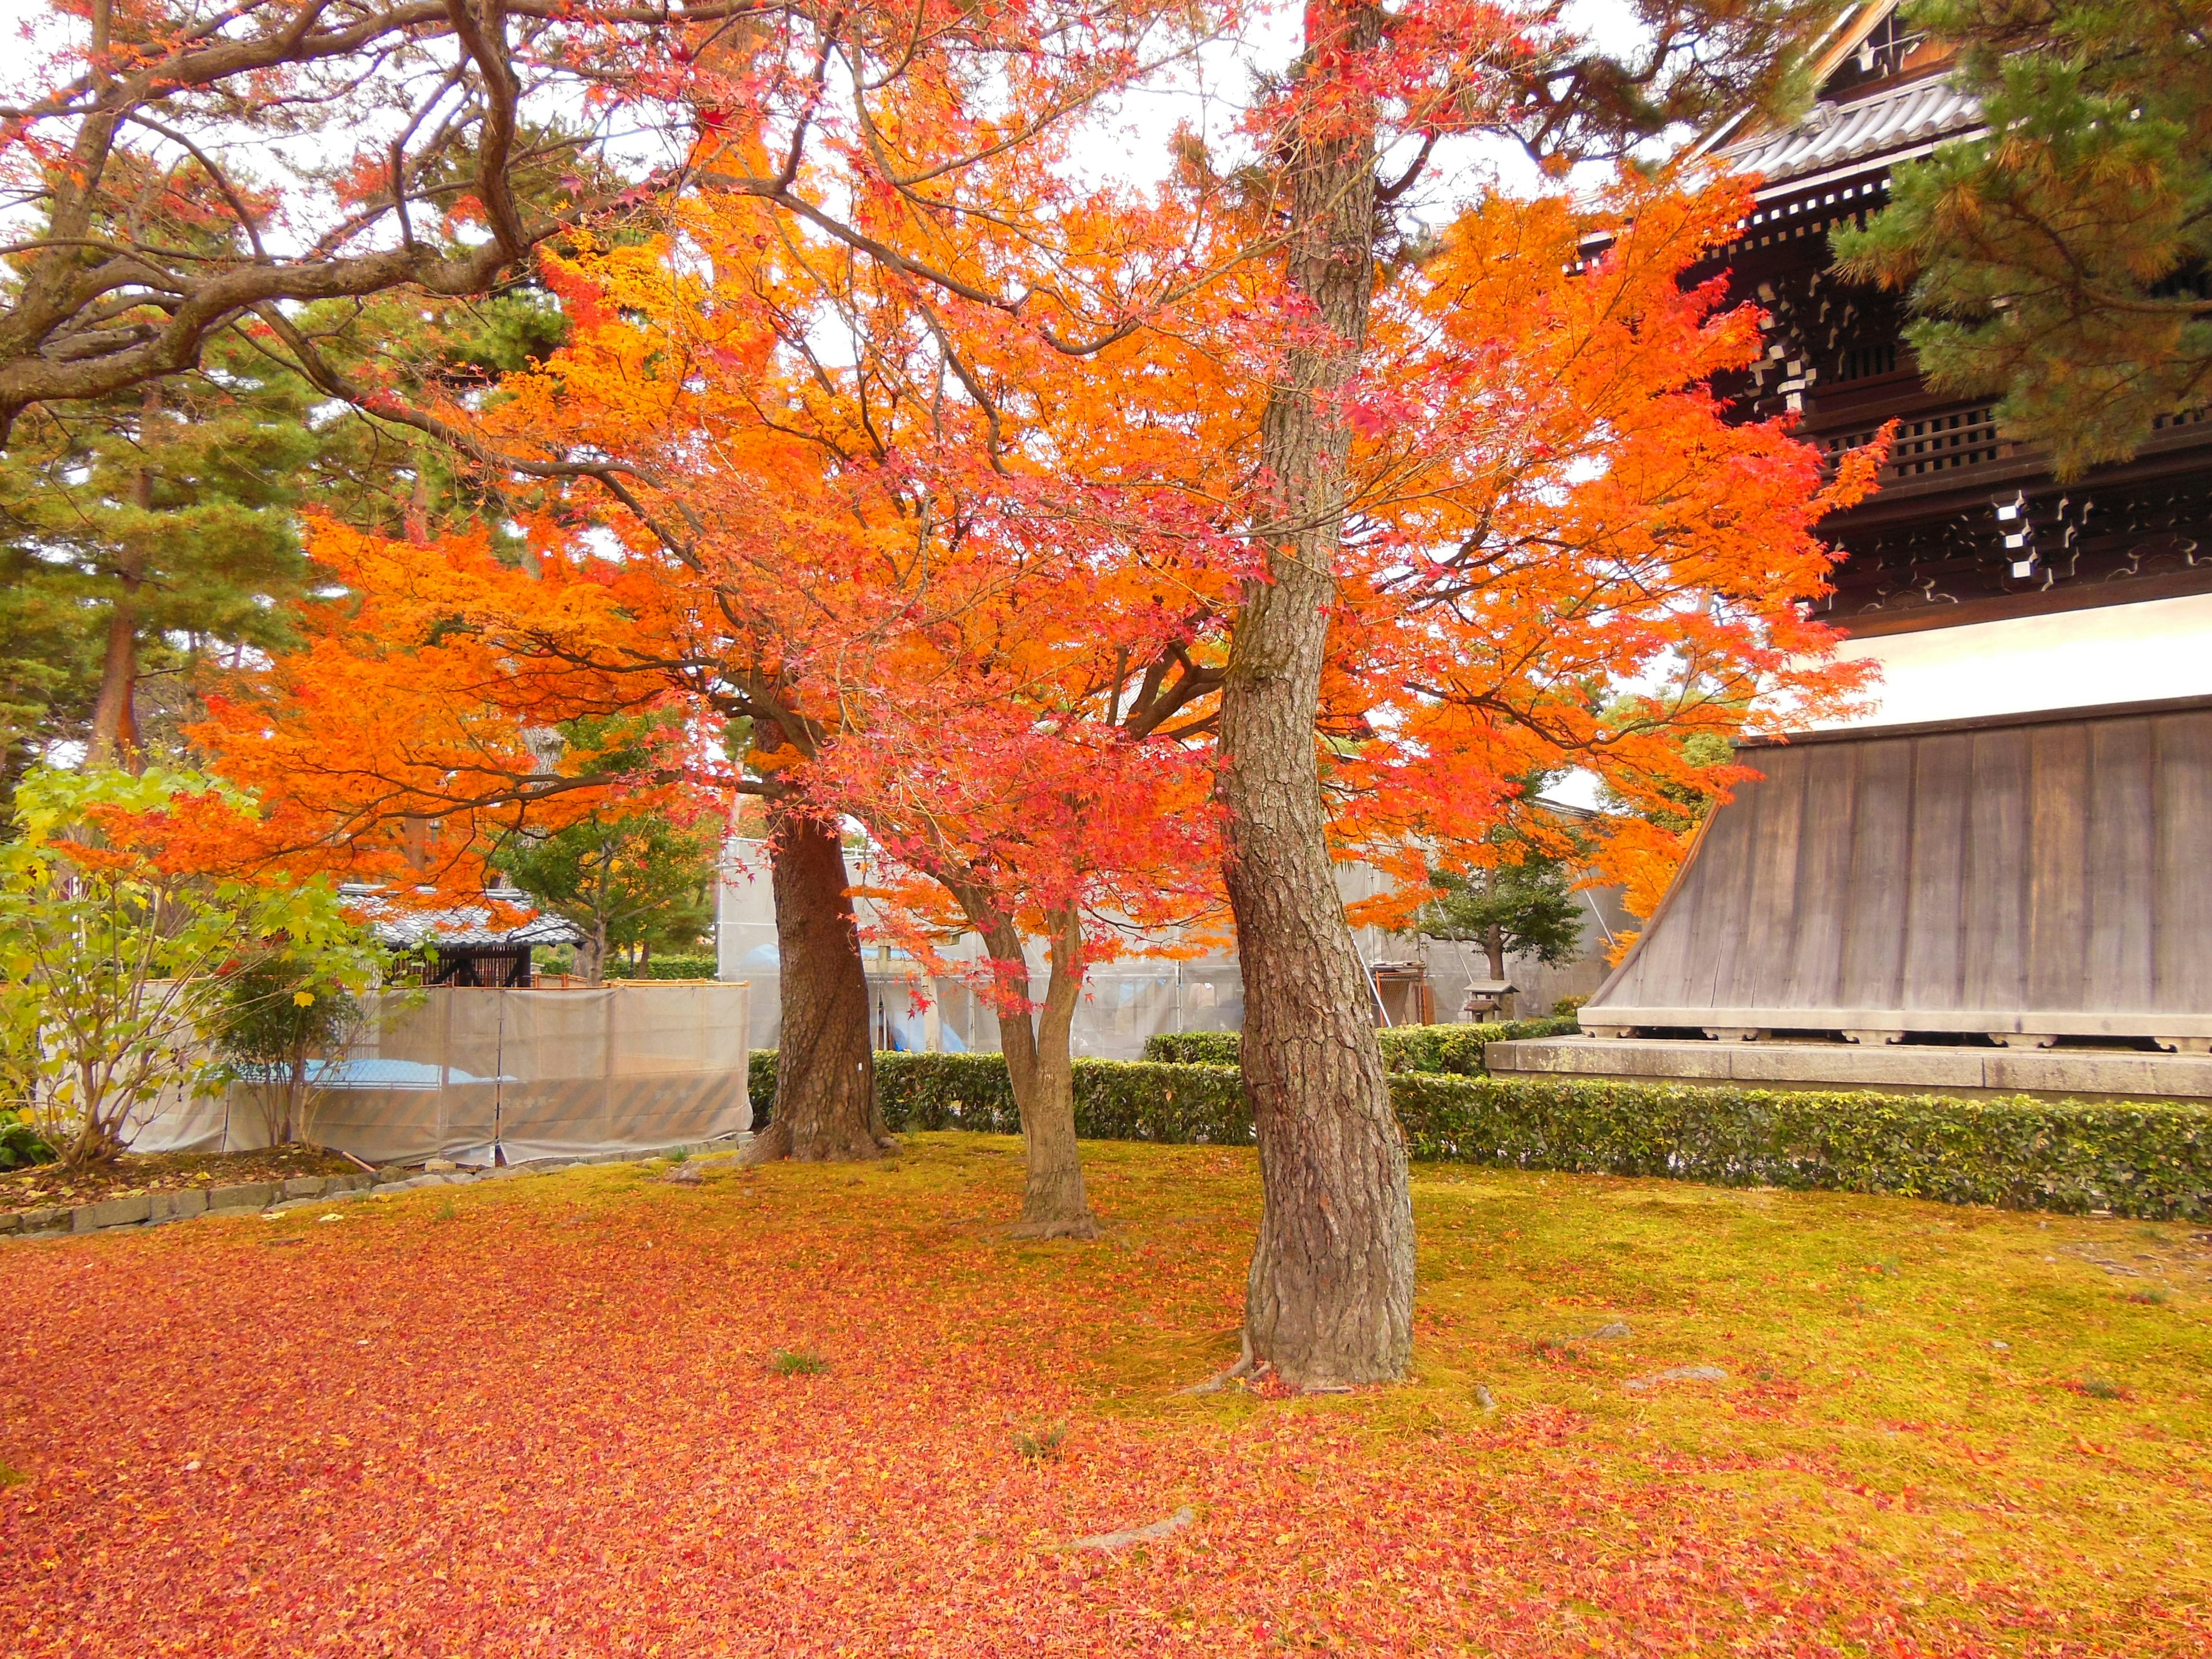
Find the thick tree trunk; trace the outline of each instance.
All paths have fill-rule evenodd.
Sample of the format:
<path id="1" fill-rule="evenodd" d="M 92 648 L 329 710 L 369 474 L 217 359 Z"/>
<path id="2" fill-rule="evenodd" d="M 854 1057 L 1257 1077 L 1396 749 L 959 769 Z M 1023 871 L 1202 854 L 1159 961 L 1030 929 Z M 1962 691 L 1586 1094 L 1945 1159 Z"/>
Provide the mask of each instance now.
<path id="1" fill-rule="evenodd" d="M 1227 878 L 1246 995 L 1242 1066 L 1257 1127 L 1265 1210 L 1247 1284 L 1246 1362 L 1268 1364 L 1294 1388 L 1339 1388 L 1400 1378 L 1410 1362 L 1414 1257 L 1407 1147 L 1391 1108 L 1364 970 L 1343 913 L 1325 840 L 1315 730 L 1341 534 L 1348 434 L 1340 398 L 1358 369 L 1372 291 L 1375 190 L 1372 128 L 1348 94 L 1310 130 L 1285 135 L 1292 225 L 1289 276 L 1334 338 L 1294 346 L 1263 416 L 1261 461 L 1275 493 L 1269 522 L 1254 527 L 1265 544 L 1267 579 L 1246 585 L 1222 698 L 1218 791 L 1227 810 Z M 1355 52 L 1375 44 L 1380 13 L 1318 3 L 1308 10 L 1310 60 L 1325 30 Z"/>
<path id="2" fill-rule="evenodd" d="M 1014 1231 L 1022 1237 L 1094 1238 L 1100 1228 L 1087 1203 L 1075 1124 L 1071 1038 L 1072 1022 L 1083 986 L 1079 915 L 1072 906 L 1061 915 L 1050 949 L 1050 975 L 1045 997 L 1033 1020 L 1029 1012 L 1002 1012 L 1000 1018 L 1001 1044 L 1024 1133 L 1026 1168 L 1023 1215 Z M 994 920 L 982 933 L 994 967 L 1025 992 L 1028 973 L 1019 932 L 1009 921 Z"/>
<path id="3" fill-rule="evenodd" d="M 1492 927 L 1484 938 L 1491 978 L 1495 981 L 1503 981 L 1505 976 L 1505 951 L 1502 929 Z"/>
<path id="4" fill-rule="evenodd" d="M 575 962 L 586 985 L 592 988 L 604 984 L 607 948 L 604 920 L 596 921 L 576 948 Z"/>
<path id="5" fill-rule="evenodd" d="M 842 1161 L 878 1158 L 895 1148 L 876 1100 L 870 1042 L 867 991 L 839 831 L 835 824 L 779 806 L 771 810 L 770 851 L 780 963 L 781 1027 L 773 1121 L 750 1151 L 753 1160 Z"/>

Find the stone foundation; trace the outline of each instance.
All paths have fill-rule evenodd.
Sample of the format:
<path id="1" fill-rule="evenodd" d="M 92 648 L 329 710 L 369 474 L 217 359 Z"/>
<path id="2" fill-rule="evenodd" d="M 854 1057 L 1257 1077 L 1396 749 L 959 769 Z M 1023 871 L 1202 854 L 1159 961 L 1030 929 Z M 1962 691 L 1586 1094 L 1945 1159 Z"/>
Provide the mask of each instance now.
<path id="1" fill-rule="evenodd" d="M 1773 1089 L 1843 1090 L 1975 1097 L 2027 1094 L 2081 1099 L 2169 1101 L 2212 1104 L 2212 1057 L 2066 1048 L 2026 1049 L 1912 1044 L 1874 1046 L 1799 1041 L 1718 1041 L 1568 1036 L 1490 1043 L 1485 1052 L 1486 1068 L 1494 1076 L 1632 1082 L 1724 1085 Z"/>

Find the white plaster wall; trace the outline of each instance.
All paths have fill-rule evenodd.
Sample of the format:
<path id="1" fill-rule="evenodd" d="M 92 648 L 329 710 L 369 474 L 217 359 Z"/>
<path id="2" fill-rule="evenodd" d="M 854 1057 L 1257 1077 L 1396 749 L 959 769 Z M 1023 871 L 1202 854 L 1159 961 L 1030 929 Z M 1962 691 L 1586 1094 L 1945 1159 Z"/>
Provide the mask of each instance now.
<path id="1" fill-rule="evenodd" d="M 1850 721 L 1823 724 L 1895 725 L 2212 694 L 2212 593 L 1962 625 L 1844 642 L 1838 654 L 1847 660 L 1872 660 L 1881 667 L 1881 681 L 1869 690 L 1869 712 Z"/>

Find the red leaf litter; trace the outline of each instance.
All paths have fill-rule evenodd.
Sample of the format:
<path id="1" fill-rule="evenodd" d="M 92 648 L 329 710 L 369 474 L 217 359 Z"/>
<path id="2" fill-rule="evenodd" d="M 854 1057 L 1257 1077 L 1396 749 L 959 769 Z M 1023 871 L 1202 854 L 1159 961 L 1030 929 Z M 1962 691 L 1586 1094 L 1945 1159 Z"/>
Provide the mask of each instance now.
<path id="1" fill-rule="evenodd" d="M 0 1338 L 0 1458 L 22 1477 L 0 1492 L 0 1655 L 646 1655 L 1559 1654 L 1901 1655 L 2094 1652 L 2041 1612 L 1968 1583 L 1910 1582 L 1843 1543 L 1791 1537 L 1652 1466 L 1633 1481 L 1573 1461 L 1572 1413 L 1507 1413 L 1439 1434 L 1407 1431 L 1382 1393 L 1330 1401 L 1174 1400 L 1208 1361 L 1134 1381 L 1104 1358 L 1131 1331 L 1193 1331 L 1209 1355 L 1234 1325 L 1246 1234 L 1237 1225 L 1155 1230 L 1133 1243 L 1024 1248 L 974 1219 L 975 1190 L 891 1192 L 837 1170 L 781 1170 L 682 1189 L 605 1171 L 353 1206 L 337 1225 L 310 1211 L 9 1249 L 12 1321 Z M 1120 1550 L 1070 1548 L 1077 1540 L 1153 1524 L 1188 1508 L 1191 1521 Z M 819 1355 L 820 1373 L 779 1371 L 777 1353 Z M 1062 1424 L 1066 1438 L 1039 1454 L 1034 1429 Z"/>

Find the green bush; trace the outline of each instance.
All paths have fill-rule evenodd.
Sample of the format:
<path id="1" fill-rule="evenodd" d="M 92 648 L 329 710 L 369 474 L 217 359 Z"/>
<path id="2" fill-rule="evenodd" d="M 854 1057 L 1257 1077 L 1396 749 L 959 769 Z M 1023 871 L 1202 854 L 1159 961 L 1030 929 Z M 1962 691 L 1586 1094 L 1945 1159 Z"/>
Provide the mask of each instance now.
<path id="1" fill-rule="evenodd" d="M 1226 1067 L 1079 1059 L 1074 1064 L 1078 1132 L 1087 1139 L 1249 1144 L 1253 1134 L 1237 1071 Z M 915 1054 L 879 1052 L 874 1056 L 878 1101 L 892 1131 L 963 1129 L 983 1133 L 1019 1133 L 1019 1117 L 1003 1057 L 996 1054 Z M 763 1128 L 772 1116 L 776 1055 L 774 1050 L 756 1050 L 750 1055 L 749 1082 L 754 1128 Z"/>
<path id="2" fill-rule="evenodd" d="M 714 955 L 706 954 L 655 956 L 647 963 L 641 974 L 634 963 L 610 958 L 605 966 L 604 976 L 607 981 L 623 980 L 713 980 L 718 977 L 718 960 Z"/>
<path id="3" fill-rule="evenodd" d="M 1236 1066 L 1241 1061 L 1241 1034 L 1234 1031 L 1194 1031 L 1156 1034 L 1148 1038 L 1142 1051 L 1147 1062 Z"/>
<path id="4" fill-rule="evenodd" d="M 45 1139 L 31 1122 L 15 1118 L 0 1118 L 0 1170 L 19 1169 L 54 1161 L 57 1155 L 54 1147 Z"/>
<path id="5" fill-rule="evenodd" d="M 1393 1079 L 1393 1098 L 1415 1158 L 1626 1176 L 1668 1176 L 1711 1184 L 1882 1193 L 1960 1203 L 2163 1218 L 2212 1215 L 2212 1112 L 2191 1105 L 2059 1102 L 1620 1084 L 1407 1076 Z"/>
<path id="6" fill-rule="evenodd" d="M 1684 1179 L 1717 1185 L 1840 1190 L 2079 1213 L 2101 1210 L 2150 1219 L 2212 1217 L 2212 1111 L 2190 1105 L 2077 1103 L 1526 1080 L 1403 1073 L 1392 1076 L 1392 1097 L 1414 1158 L 1516 1168 Z M 1079 1060 L 1075 1063 L 1078 1130 L 1084 1138 L 1249 1145 L 1252 1125 L 1236 1069 L 1194 1063 Z M 999 1055 L 878 1054 L 879 1097 L 892 1129 L 1019 1130 L 1003 1061 Z M 757 1050 L 751 1069 L 756 1127 L 766 1123 L 772 1103 L 775 1053 Z"/>
<path id="7" fill-rule="evenodd" d="M 1475 1024 L 1443 1024 L 1385 1028 L 1377 1034 L 1387 1066 L 1393 1072 L 1414 1072 L 1474 1076 L 1485 1075 L 1483 1052 L 1488 1042 L 1568 1034 L 1578 1029 L 1578 1023 L 1571 1015 Z M 1157 1034 L 1146 1042 L 1145 1058 L 1152 1061 L 1236 1066 L 1240 1063 L 1240 1035 L 1232 1031 Z"/>

